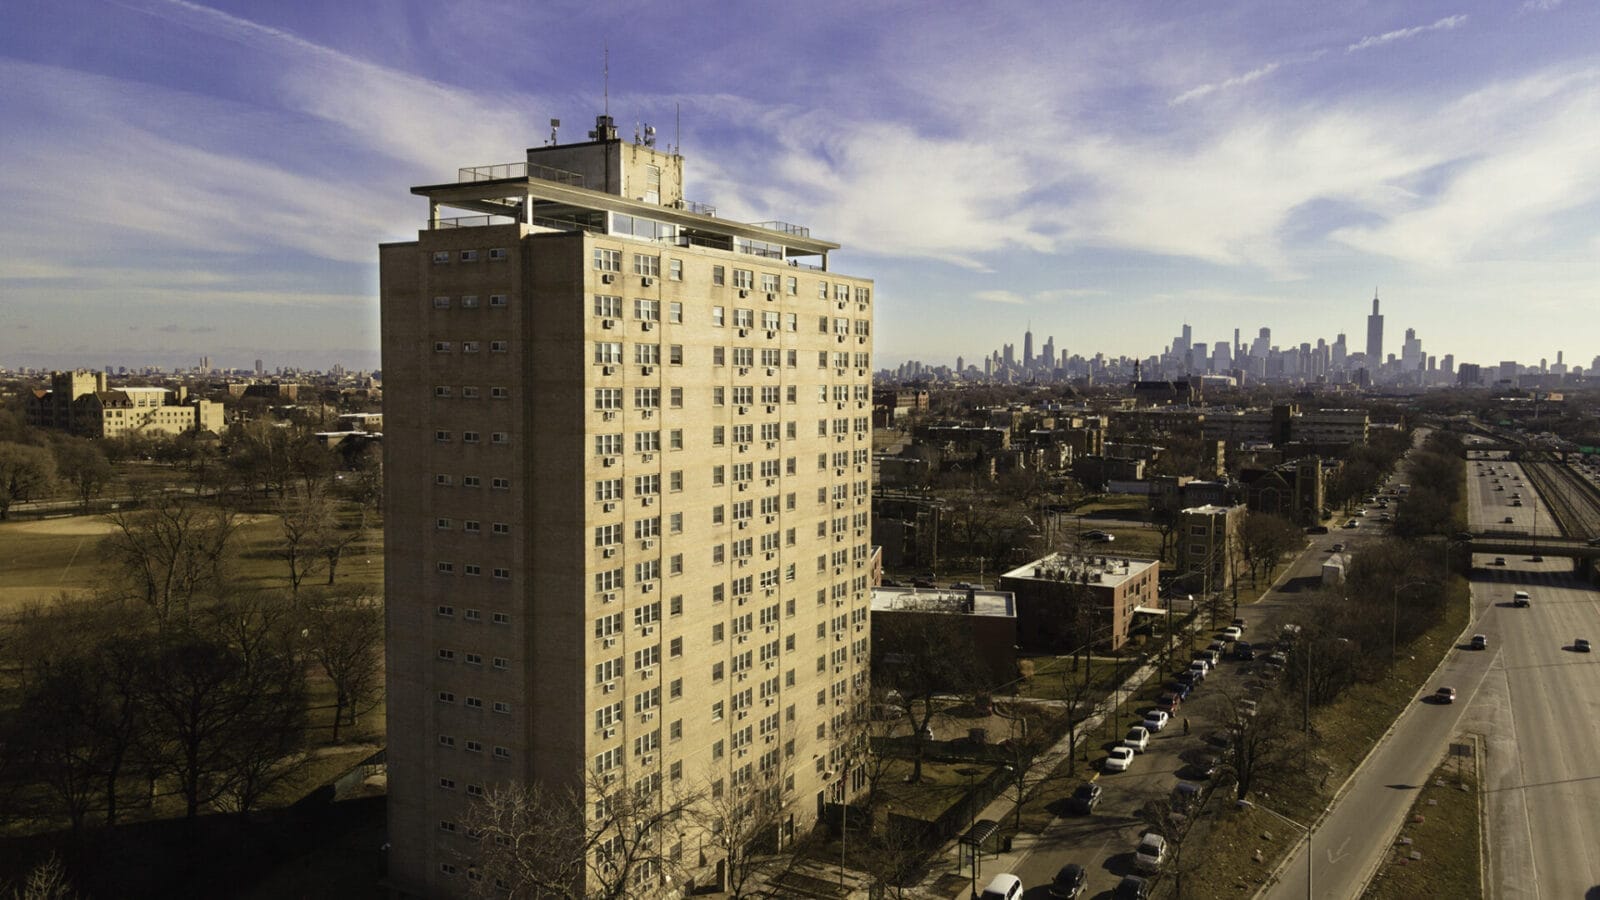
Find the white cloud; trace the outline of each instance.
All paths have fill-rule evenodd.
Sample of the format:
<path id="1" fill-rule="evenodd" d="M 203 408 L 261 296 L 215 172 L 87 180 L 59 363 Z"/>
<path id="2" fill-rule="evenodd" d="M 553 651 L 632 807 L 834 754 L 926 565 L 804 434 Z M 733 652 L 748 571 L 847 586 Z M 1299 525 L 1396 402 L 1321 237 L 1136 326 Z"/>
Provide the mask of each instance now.
<path id="1" fill-rule="evenodd" d="M 974 298 L 984 302 L 1011 305 L 1023 305 L 1028 302 L 1024 297 L 1012 291 L 1006 290 L 984 290 L 974 293 Z"/>
<path id="2" fill-rule="evenodd" d="M 1562 4 L 1562 0 L 1524 0 L 1519 10 L 1525 12 L 1548 12 L 1557 8 Z"/>
<path id="3" fill-rule="evenodd" d="M 1271 62 L 1241 75 L 1232 77 L 1220 82 L 1203 84 L 1190 89 L 1172 98 L 1168 104 L 1175 106 L 1204 97 L 1218 91 L 1247 85 L 1276 71 L 1282 66 L 1281 62 Z"/>
<path id="4" fill-rule="evenodd" d="M 1463 14 L 1442 18 L 1428 25 L 1399 29 L 1375 35 L 1369 35 L 1346 47 L 1346 52 L 1355 52 L 1401 40 L 1408 39 L 1427 32 L 1454 29 L 1465 23 L 1468 17 Z"/>

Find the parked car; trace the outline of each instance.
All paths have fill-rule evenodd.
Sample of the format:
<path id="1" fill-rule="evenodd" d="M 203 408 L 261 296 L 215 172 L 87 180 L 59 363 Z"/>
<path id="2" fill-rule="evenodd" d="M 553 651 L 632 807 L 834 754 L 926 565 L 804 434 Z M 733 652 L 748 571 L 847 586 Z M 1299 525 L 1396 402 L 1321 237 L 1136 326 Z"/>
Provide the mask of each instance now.
<path id="1" fill-rule="evenodd" d="M 1146 712 L 1142 725 L 1146 729 L 1152 733 L 1158 733 L 1166 727 L 1170 720 L 1170 712 L 1162 709 L 1154 709 Z"/>
<path id="2" fill-rule="evenodd" d="M 1359 523 L 1356 519 L 1352 518 L 1347 520 L 1342 527 L 1346 529 L 1355 529 L 1359 527 Z"/>
<path id="3" fill-rule="evenodd" d="M 1504 557 L 1494 557 L 1492 564 L 1494 566 L 1506 566 L 1506 561 Z"/>
<path id="4" fill-rule="evenodd" d="M 1345 551 L 1346 547 L 1344 543 L 1340 542 L 1335 542 L 1331 548 L 1331 552 L 1336 553 L 1341 553 Z"/>
<path id="5" fill-rule="evenodd" d="M 1103 764 L 1105 770 L 1109 772 L 1124 772 L 1128 770 L 1135 755 L 1135 750 L 1125 746 L 1119 746 L 1111 749 Z"/>
<path id="6" fill-rule="evenodd" d="M 1176 712 L 1181 706 L 1182 700 L 1177 693 L 1170 691 L 1161 694 L 1156 701 L 1157 710 L 1169 715 Z"/>
<path id="7" fill-rule="evenodd" d="M 1199 670 L 1191 668 L 1178 673 L 1175 677 L 1176 681 L 1192 690 L 1204 677 L 1203 670 Z"/>
<path id="8" fill-rule="evenodd" d="M 1305 530 L 1307 534 L 1317 535 L 1318 534 L 1329 534 L 1329 529 L 1327 526 L 1319 525 L 1307 527 Z"/>
<path id="9" fill-rule="evenodd" d="M 1113 892 L 1112 896 L 1113 900 L 1148 900 L 1150 889 L 1149 883 L 1146 879 L 1133 875 L 1127 875 L 1120 880 Z"/>
<path id="10" fill-rule="evenodd" d="M 1098 784 L 1091 782 L 1085 782 L 1078 786 L 1068 800 L 1068 806 L 1072 811 L 1085 814 L 1091 814 L 1103 795 L 1103 788 Z"/>
<path id="11" fill-rule="evenodd" d="M 1524 591 L 1515 591 L 1513 595 L 1513 607 L 1529 607 L 1531 604 L 1531 598 L 1528 592 Z"/>
<path id="12" fill-rule="evenodd" d="M 1217 654 L 1219 657 L 1226 652 L 1227 644 L 1224 640 L 1214 640 L 1208 646 L 1205 652 Z"/>
<path id="13" fill-rule="evenodd" d="M 1587 639 L 1581 638 L 1576 638 L 1573 642 L 1573 651 L 1586 653 L 1591 652 L 1590 643 Z"/>
<path id="14" fill-rule="evenodd" d="M 1256 715 L 1258 705 L 1256 700 L 1252 699 L 1243 699 L 1238 702 L 1238 711 L 1243 715 L 1252 717 Z"/>
<path id="15" fill-rule="evenodd" d="M 1510 516 L 1505 516 L 1502 521 L 1503 524 L 1514 524 L 1514 517 Z"/>
<path id="16" fill-rule="evenodd" d="M 1236 658 L 1242 660 L 1253 660 L 1256 654 L 1252 644 L 1243 641 L 1239 641 L 1234 644 L 1233 653 Z"/>
<path id="17" fill-rule="evenodd" d="M 1177 771 L 1177 776 L 1186 779 L 1208 780 L 1215 776 L 1218 770 L 1220 762 L 1216 756 L 1203 755 L 1194 758 Z"/>
<path id="18" fill-rule="evenodd" d="M 1152 832 L 1144 835 L 1135 851 L 1133 863 L 1135 870 L 1142 873 L 1151 874 L 1157 872 L 1165 862 L 1167 848 L 1165 838 L 1158 834 Z"/>
<path id="19" fill-rule="evenodd" d="M 1067 864 L 1060 869 L 1049 887 L 1049 896 L 1055 900 L 1075 900 L 1082 895 L 1086 887 L 1086 872 L 1083 867 L 1076 864 Z"/>
<path id="20" fill-rule="evenodd" d="M 1456 690 L 1452 687 L 1440 687 L 1434 693 L 1433 698 L 1436 703 L 1443 704 L 1453 704 L 1456 698 L 1457 694 Z"/>
<path id="21" fill-rule="evenodd" d="M 1239 629 L 1242 633 L 1247 627 L 1246 620 L 1240 617 L 1236 617 L 1230 623 L 1231 627 Z"/>
<path id="22" fill-rule="evenodd" d="M 1236 626 L 1230 626 L 1222 632 L 1223 640 L 1229 642 L 1237 641 L 1241 638 L 1243 633 L 1242 629 Z"/>
<path id="23" fill-rule="evenodd" d="M 1085 540 L 1098 543 L 1109 543 L 1115 541 L 1115 535 L 1105 531 L 1095 530 L 1083 534 Z"/>
<path id="24" fill-rule="evenodd" d="M 1198 683 L 1204 681 L 1208 673 L 1208 668 L 1204 661 L 1197 660 L 1192 663 L 1187 673 L 1190 677 L 1193 683 Z"/>
<path id="25" fill-rule="evenodd" d="M 1007 873 L 1002 873 L 995 876 L 984 889 L 980 896 L 980 900 L 1020 900 L 1024 890 L 1021 880 L 1017 876 Z"/>
<path id="26" fill-rule="evenodd" d="M 1130 728 L 1122 741 L 1122 746 L 1131 748 L 1140 753 L 1145 752 L 1148 747 L 1150 736 L 1150 731 L 1142 725 Z"/>
<path id="27" fill-rule="evenodd" d="M 1470 644 L 1470 648 L 1474 650 L 1483 650 L 1487 649 L 1487 637 L 1483 634 L 1475 634 L 1471 639 Z"/>

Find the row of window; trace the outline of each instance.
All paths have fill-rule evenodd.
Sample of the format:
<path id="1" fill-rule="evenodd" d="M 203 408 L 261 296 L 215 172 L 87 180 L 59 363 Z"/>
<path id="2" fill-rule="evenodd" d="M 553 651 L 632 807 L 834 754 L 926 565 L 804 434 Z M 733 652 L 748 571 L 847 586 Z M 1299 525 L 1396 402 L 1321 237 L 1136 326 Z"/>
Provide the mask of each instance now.
<path id="1" fill-rule="evenodd" d="M 482 622 L 482 614 L 480 610 L 473 608 L 463 608 L 461 617 L 467 622 Z M 439 605 L 436 610 L 436 615 L 442 618 L 453 619 L 456 615 L 456 608 L 452 605 Z M 491 614 L 491 623 L 498 625 L 510 625 L 510 616 L 506 613 L 497 612 Z"/>
<path id="2" fill-rule="evenodd" d="M 435 570 L 441 575 L 455 575 L 456 565 L 451 561 L 437 561 Z M 466 563 L 461 566 L 464 575 L 471 577 L 481 576 L 483 573 L 481 565 L 474 563 Z M 491 569 L 493 579 L 501 580 L 510 580 L 511 572 L 509 568 L 502 568 L 496 567 Z"/>
<path id="3" fill-rule="evenodd" d="M 476 295 L 461 295 L 457 300 L 448 295 L 433 296 L 432 307 L 437 310 L 447 310 L 457 305 L 462 309 L 480 309 L 480 297 Z M 488 298 L 488 306 L 492 308 L 506 308 L 508 301 L 507 294 L 490 294 Z"/>
<path id="4" fill-rule="evenodd" d="M 432 262 L 436 265 L 450 264 L 452 260 L 462 263 L 471 263 L 480 261 L 480 251 L 476 249 L 462 249 L 454 253 L 450 250 L 437 250 L 432 252 Z M 505 261 L 509 254 L 506 248 L 489 248 L 487 252 L 487 260 L 492 261 Z"/>
<path id="5" fill-rule="evenodd" d="M 490 432 L 490 444 L 505 446 L 511 444 L 509 432 Z M 475 430 L 466 430 L 461 433 L 461 442 L 467 444 L 476 444 L 481 443 L 481 433 Z M 453 430 L 440 429 L 435 432 L 435 443 L 452 443 L 455 438 Z"/>
<path id="6" fill-rule="evenodd" d="M 475 475 L 463 475 L 460 480 L 461 486 L 468 488 L 478 488 L 482 486 L 481 476 Z M 445 473 L 437 473 L 434 477 L 434 484 L 438 486 L 454 486 L 456 482 L 455 476 Z M 492 490 L 509 490 L 511 486 L 511 479 L 502 477 L 491 477 L 490 484 Z"/>
<path id="7" fill-rule="evenodd" d="M 457 395 L 454 386 L 446 385 L 437 385 L 434 389 L 434 398 L 439 399 L 449 399 Z M 478 399 L 482 396 L 480 387 L 468 385 L 459 387 L 459 396 L 463 399 Z M 502 386 L 491 386 L 490 391 L 490 399 L 509 399 L 509 389 Z"/>
<path id="8" fill-rule="evenodd" d="M 485 708 L 482 698 L 471 696 L 463 696 L 459 701 L 462 706 L 468 709 L 481 710 Z M 456 705 L 458 701 L 456 696 L 452 691 L 442 690 L 437 693 L 437 702 L 447 705 Z M 511 711 L 511 704 L 507 701 L 492 701 L 492 708 L 495 713 L 510 715 Z M 447 741 L 441 738 L 440 745 L 454 746 L 454 740 Z"/>
<path id="9" fill-rule="evenodd" d="M 766 272 L 758 273 L 753 270 L 735 267 L 732 271 L 731 287 L 741 290 L 756 290 L 759 276 L 759 289 L 765 293 L 795 296 L 799 294 L 799 277 Z M 833 283 L 831 291 L 829 282 L 821 280 L 817 286 L 819 300 L 853 301 L 863 304 L 871 302 L 871 289 L 864 286 L 854 286 L 843 283 Z M 623 269 L 622 250 L 597 247 L 593 249 L 592 264 L 593 270 L 606 274 L 620 274 Z M 661 257 L 655 254 L 630 253 L 633 274 L 643 277 L 659 277 L 661 272 Z M 721 287 L 730 286 L 727 269 L 722 265 L 713 265 L 711 272 L 711 285 Z M 668 279 L 680 282 L 683 278 L 682 260 L 669 257 L 667 267 Z M 444 262 L 450 262 L 447 253 Z M 435 262 L 440 260 L 435 253 Z"/>

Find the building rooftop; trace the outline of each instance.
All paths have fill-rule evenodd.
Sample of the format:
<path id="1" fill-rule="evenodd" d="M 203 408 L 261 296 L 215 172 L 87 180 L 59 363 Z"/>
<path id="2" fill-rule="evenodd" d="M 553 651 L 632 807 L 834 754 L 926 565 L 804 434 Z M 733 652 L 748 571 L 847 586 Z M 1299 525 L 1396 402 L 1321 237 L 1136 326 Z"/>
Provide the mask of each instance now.
<path id="1" fill-rule="evenodd" d="M 1215 515 L 1227 513 L 1232 507 L 1221 506 L 1214 504 L 1207 504 L 1181 510 L 1184 514 L 1207 515 Z"/>
<path id="2" fill-rule="evenodd" d="M 1024 565 L 1002 575 L 1002 579 L 1032 580 L 1066 582 L 1080 582 L 1114 588 L 1133 577 L 1137 576 L 1156 564 L 1156 560 L 1086 554 L 1054 553 Z"/>
<path id="3" fill-rule="evenodd" d="M 872 589 L 871 608 L 873 612 L 933 612 L 1014 618 L 1016 614 L 1014 594 L 1010 592 L 979 590 L 901 588 L 897 587 L 876 587 Z M 970 611 L 966 606 L 969 599 L 973 602 Z"/>

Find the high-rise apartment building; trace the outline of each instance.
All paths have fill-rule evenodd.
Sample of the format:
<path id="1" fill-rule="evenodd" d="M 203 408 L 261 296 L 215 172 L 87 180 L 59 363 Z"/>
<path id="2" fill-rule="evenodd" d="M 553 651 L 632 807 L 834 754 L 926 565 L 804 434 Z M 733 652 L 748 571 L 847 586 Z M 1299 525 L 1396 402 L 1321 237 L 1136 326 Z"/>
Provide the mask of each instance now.
<path id="1" fill-rule="evenodd" d="M 385 400 L 387 648 L 390 881 L 403 894 L 446 898 L 468 892 L 473 845 L 458 824 L 475 795 L 512 782 L 585 792 L 586 808 L 604 809 L 611 790 L 661 803 L 666 795 L 782 798 L 781 837 L 808 826 L 824 805 L 861 789 L 853 731 L 865 708 L 869 639 L 872 282 L 830 271 L 827 254 L 838 246 L 785 222 L 737 223 L 683 197 L 683 157 L 622 139 L 605 115 L 587 142 L 531 148 L 522 163 L 461 169 L 455 182 L 412 188 L 430 207 L 418 239 L 380 247 Z M 634 871 L 636 896 L 666 892 L 664 872 L 676 871 L 672 892 L 719 878 L 722 841 L 688 819 L 649 837 L 654 856 Z"/>

